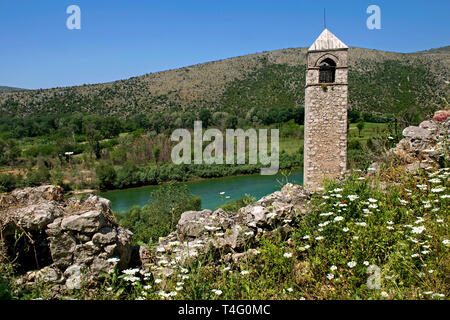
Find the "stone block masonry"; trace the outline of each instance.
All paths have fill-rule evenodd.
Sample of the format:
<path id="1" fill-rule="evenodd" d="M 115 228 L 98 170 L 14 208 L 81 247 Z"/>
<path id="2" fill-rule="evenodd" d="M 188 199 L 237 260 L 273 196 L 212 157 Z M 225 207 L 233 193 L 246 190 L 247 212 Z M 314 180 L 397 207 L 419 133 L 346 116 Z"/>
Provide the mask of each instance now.
<path id="1" fill-rule="evenodd" d="M 307 71 L 305 95 L 305 127 L 304 150 L 304 182 L 305 188 L 315 191 L 319 189 L 324 179 L 335 179 L 346 171 L 347 153 L 347 117 L 348 95 L 348 47 L 326 29 L 309 50 L 307 55 Z M 328 72 L 331 76 L 325 77 L 320 72 Z M 326 82 L 321 79 L 331 79 Z"/>

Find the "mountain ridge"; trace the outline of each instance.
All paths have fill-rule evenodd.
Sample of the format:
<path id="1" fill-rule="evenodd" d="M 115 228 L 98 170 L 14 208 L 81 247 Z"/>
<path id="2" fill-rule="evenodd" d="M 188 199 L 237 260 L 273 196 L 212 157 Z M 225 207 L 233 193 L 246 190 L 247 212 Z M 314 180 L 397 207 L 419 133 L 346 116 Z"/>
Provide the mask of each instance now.
<path id="1" fill-rule="evenodd" d="M 249 116 L 252 108 L 293 107 L 303 105 L 306 52 L 306 47 L 275 50 L 212 61 L 174 69 L 145 74 L 127 79 L 103 83 L 68 87 L 8 92 L 0 93 L 0 111 L 10 117 L 62 113 L 78 112 L 117 116 L 125 118 L 132 115 L 166 111 L 174 113 L 205 108 L 215 111 L 231 111 L 240 110 L 240 115 Z M 349 52 L 350 72 L 349 76 L 350 90 L 349 108 L 363 111 L 391 113 L 403 112 L 407 104 L 414 106 L 428 115 L 445 105 L 444 99 L 449 100 L 448 80 L 450 76 L 450 51 L 448 46 L 421 52 L 407 53 L 398 53 L 350 47 Z M 247 114 L 242 111 L 242 104 L 246 104 Z M 269 106 L 263 101 L 272 101 Z"/>

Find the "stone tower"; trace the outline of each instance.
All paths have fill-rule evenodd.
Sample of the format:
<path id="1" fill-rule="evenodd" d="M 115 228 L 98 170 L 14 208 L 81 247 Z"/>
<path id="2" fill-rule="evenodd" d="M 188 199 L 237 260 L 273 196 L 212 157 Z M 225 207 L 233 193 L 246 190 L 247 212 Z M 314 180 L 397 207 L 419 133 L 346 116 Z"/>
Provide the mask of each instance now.
<path id="1" fill-rule="evenodd" d="M 347 157 L 347 115 L 348 93 L 348 47 L 326 28 L 319 37 L 309 49 L 307 55 L 307 67 L 305 97 L 305 124 L 304 147 L 304 184 L 306 188 L 315 191 L 319 189 L 322 181 L 326 178 L 333 179 L 345 172 Z"/>

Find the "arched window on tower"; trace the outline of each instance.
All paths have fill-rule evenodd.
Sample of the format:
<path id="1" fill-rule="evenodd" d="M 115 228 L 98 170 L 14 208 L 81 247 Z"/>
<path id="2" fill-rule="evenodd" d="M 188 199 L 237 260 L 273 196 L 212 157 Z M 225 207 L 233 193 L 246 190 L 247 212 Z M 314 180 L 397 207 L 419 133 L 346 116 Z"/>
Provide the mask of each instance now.
<path id="1" fill-rule="evenodd" d="M 320 63 L 319 74 L 319 83 L 333 83 L 335 82 L 335 78 L 336 64 L 332 59 L 328 58 L 326 58 Z"/>

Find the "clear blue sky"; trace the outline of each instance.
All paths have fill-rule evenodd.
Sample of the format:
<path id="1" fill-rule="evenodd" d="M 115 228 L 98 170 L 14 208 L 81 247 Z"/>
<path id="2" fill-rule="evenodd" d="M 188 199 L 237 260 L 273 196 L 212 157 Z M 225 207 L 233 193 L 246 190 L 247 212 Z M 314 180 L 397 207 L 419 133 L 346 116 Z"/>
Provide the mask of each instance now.
<path id="1" fill-rule="evenodd" d="M 287 0 L 158 0 L 0 0 L 0 85 L 28 88 L 44 88 L 104 82 L 236 56 L 277 49 L 310 46 L 323 29 L 323 7 L 327 8 L 327 27 L 348 45 L 353 46 L 400 52 L 412 52 L 450 44 L 450 0 L 385 0 L 343 0 L 339 1 Z M 81 30 L 67 30 L 66 25 L 66 8 L 71 4 L 80 5 L 82 25 Z M 367 15 L 366 10 L 371 3 L 381 7 L 382 30 L 368 30 L 366 26 Z"/>

